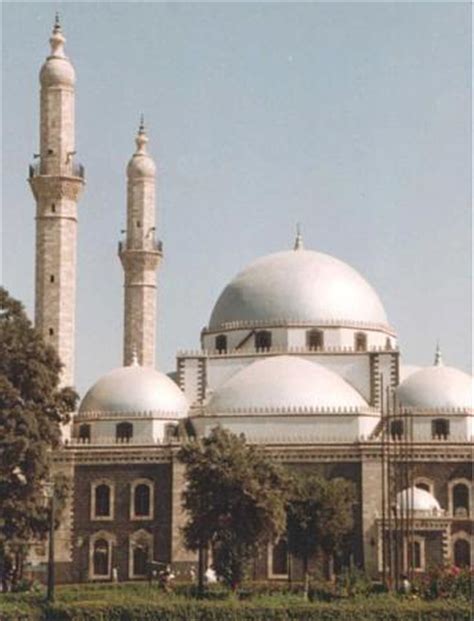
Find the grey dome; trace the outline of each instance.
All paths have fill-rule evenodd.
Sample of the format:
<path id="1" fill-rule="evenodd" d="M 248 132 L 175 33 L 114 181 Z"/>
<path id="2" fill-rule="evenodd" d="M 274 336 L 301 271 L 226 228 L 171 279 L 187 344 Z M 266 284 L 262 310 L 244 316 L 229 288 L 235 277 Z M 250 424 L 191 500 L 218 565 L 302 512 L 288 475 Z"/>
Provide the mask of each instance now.
<path id="1" fill-rule="evenodd" d="M 400 404 L 404 406 L 426 409 L 451 409 L 455 408 L 472 409 L 473 381 L 471 376 L 453 367 L 439 365 L 424 368 L 412 374 L 399 385 L 397 393 Z"/>
<path id="2" fill-rule="evenodd" d="M 101 414 L 127 414 L 151 413 L 157 415 L 163 415 L 170 418 L 181 418 L 186 416 L 189 408 L 186 398 L 177 385 L 164 374 L 152 368 L 133 365 L 116 369 L 101 377 L 88 391 L 80 404 L 79 415 L 88 413 Z"/>
<path id="3" fill-rule="evenodd" d="M 397 494 L 397 505 L 399 509 L 407 509 L 417 511 L 427 511 L 436 512 L 441 510 L 440 504 L 431 493 L 421 488 L 413 487 L 402 491 Z"/>
<path id="4" fill-rule="evenodd" d="M 281 355 L 267 358 L 254 362 L 235 374 L 214 392 L 209 401 L 207 408 L 209 412 L 222 413 L 239 411 L 243 412 L 260 411 L 264 413 L 271 411 L 319 411 L 324 408 L 332 410 L 340 408 L 344 410 L 359 408 L 367 408 L 368 404 L 358 392 L 336 373 L 319 364 L 294 356 Z"/>
<path id="5" fill-rule="evenodd" d="M 209 322 L 209 329 L 219 329 L 235 322 L 250 325 L 258 325 L 285 322 L 302 322 L 310 324 L 350 325 L 367 325 L 388 328 L 388 321 L 383 307 L 377 294 L 361 275 L 346 263 L 328 255 L 308 250 L 299 249 L 271 254 L 255 261 L 238 274 L 224 289 L 216 303 Z"/>

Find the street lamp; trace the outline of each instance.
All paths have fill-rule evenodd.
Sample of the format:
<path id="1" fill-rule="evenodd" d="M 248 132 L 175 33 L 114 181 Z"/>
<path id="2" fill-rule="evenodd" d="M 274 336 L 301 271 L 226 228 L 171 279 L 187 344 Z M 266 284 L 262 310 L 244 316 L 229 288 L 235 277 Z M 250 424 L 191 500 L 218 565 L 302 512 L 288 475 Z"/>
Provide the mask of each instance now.
<path id="1" fill-rule="evenodd" d="M 54 484 L 54 480 L 49 480 L 44 484 L 45 494 L 49 501 L 49 535 L 48 558 L 47 587 L 47 596 L 46 598 L 49 603 L 54 601 L 55 574 L 54 573 L 55 566 L 54 555 L 55 509 Z"/>

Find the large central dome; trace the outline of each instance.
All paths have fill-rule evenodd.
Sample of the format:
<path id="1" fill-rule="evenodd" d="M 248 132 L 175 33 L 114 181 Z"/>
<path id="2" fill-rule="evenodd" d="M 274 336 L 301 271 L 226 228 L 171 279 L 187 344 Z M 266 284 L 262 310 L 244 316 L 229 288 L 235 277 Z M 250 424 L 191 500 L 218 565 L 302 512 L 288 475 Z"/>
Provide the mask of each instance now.
<path id="1" fill-rule="evenodd" d="M 247 326 L 277 323 L 296 323 L 340 325 L 364 325 L 388 328 L 387 317 L 378 295 L 360 274 L 344 262 L 325 254 L 307 250 L 300 249 L 272 254 L 254 261 L 236 276 L 222 292 L 212 312 L 209 329 L 225 328 L 234 323 Z"/>

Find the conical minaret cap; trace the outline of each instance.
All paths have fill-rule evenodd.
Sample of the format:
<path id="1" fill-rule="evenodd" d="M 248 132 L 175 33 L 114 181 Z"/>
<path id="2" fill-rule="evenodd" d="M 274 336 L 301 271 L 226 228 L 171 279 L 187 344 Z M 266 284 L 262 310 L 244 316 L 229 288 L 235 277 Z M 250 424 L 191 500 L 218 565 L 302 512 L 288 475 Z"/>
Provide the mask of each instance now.
<path id="1" fill-rule="evenodd" d="M 156 166 L 153 160 L 147 151 L 148 137 L 146 133 L 143 116 L 142 114 L 140 121 L 139 129 L 135 139 L 136 145 L 136 150 L 128 164 L 127 171 L 128 177 L 132 179 L 141 178 L 154 178 L 156 173 Z"/>
<path id="2" fill-rule="evenodd" d="M 43 87 L 57 86 L 72 87 L 75 82 L 75 73 L 74 68 L 65 54 L 64 45 L 66 40 L 62 32 L 58 14 L 56 16 L 52 34 L 49 40 L 51 47 L 51 51 L 40 71 L 40 82 Z"/>

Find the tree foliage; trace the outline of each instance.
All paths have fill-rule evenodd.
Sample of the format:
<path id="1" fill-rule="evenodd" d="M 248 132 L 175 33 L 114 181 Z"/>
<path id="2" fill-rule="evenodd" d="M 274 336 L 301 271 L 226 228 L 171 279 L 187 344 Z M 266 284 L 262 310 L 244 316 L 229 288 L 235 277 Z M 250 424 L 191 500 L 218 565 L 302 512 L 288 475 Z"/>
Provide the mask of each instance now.
<path id="1" fill-rule="evenodd" d="M 286 476 L 280 468 L 266 457 L 262 451 L 247 445 L 244 436 L 238 436 L 218 427 L 207 437 L 189 443 L 180 450 L 179 458 L 186 466 L 187 486 L 183 494 L 183 503 L 189 517 L 184 529 L 185 543 L 189 549 L 198 550 L 211 546 L 213 553 L 213 562 L 217 575 L 234 589 L 243 579 L 248 562 L 256 553 L 260 545 L 267 541 L 269 537 L 277 536 L 284 530 L 286 522 L 285 503 Z"/>
<path id="2" fill-rule="evenodd" d="M 330 561 L 341 548 L 353 527 L 353 507 L 355 499 L 355 489 L 353 483 L 341 478 L 327 479 L 314 475 L 298 474 L 293 476 L 292 489 L 288 504 L 288 520 L 287 524 L 288 546 L 290 553 L 302 560 L 305 575 L 306 593 L 308 586 L 308 563 L 310 558 L 319 552 L 323 552 Z"/>
<path id="3" fill-rule="evenodd" d="M 60 423 L 66 422 L 76 403 L 77 395 L 71 388 L 58 389 L 61 364 L 55 350 L 44 343 L 40 334 L 32 326 L 21 303 L 11 298 L 5 289 L 0 288 L 0 517 L 0 558 L 4 563 L 6 555 L 13 554 L 17 557 L 30 540 L 43 537 L 47 529 L 47 512 L 44 496 L 44 482 L 49 476 L 51 450 L 60 446 Z M 57 493 L 59 500 L 64 500 L 65 483 L 58 480 Z"/>

